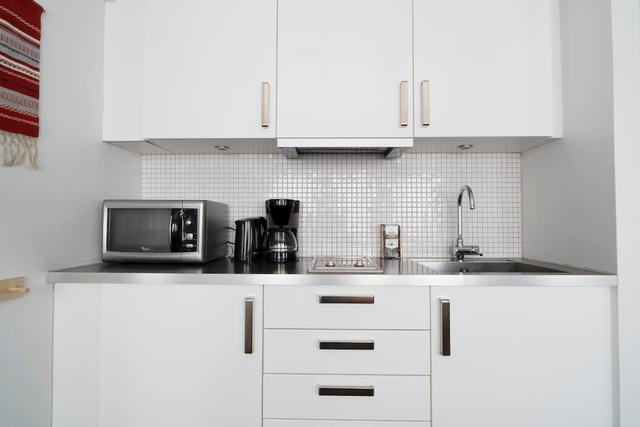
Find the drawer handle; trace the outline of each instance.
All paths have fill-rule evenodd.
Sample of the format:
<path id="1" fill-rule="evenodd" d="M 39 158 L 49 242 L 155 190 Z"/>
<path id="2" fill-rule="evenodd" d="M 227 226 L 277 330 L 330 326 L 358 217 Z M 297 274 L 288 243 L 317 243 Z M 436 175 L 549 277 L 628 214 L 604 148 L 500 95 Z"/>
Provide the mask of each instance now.
<path id="1" fill-rule="evenodd" d="M 318 394 L 321 396 L 350 396 L 373 397 L 374 395 L 374 386 L 354 387 L 328 386 L 320 386 L 318 389 Z"/>
<path id="2" fill-rule="evenodd" d="M 244 301 L 245 314 L 244 325 L 245 330 L 244 333 L 244 354 L 253 354 L 253 319 L 254 303 L 255 299 L 252 297 L 247 297 Z"/>
<path id="3" fill-rule="evenodd" d="M 374 304 L 375 299 L 374 296 L 320 296 L 319 300 L 320 304 Z"/>
<path id="4" fill-rule="evenodd" d="M 450 319 L 450 308 L 451 304 L 449 298 L 440 298 L 441 320 L 441 334 L 442 338 L 441 347 L 441 356 L 451 356 L 451 342 Z"/>
<path id="5" fill-rule="evenodd" d="M 320 350 L 374 350 L 375 346 L 375 342 L 372 340 L 367 341 L 320 341 L 319 346 Z"/>

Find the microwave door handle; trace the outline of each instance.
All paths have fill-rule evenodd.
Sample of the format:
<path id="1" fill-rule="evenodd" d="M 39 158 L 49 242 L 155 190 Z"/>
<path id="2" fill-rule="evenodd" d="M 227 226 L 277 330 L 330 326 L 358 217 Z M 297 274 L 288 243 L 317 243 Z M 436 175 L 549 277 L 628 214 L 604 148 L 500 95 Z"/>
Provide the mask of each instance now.
<path id="1" fill-rule="evenodd" d="M 174 232 L 175 219 L 174 221 L 175 215 L 173 208 L 170 212 L 169 219 L 169 227 L 168 231 L 169 235 L 168 234 L 170 249 L 170 251 L 173 252 L 175 246 L 174 239 L 175 230 Z"/>
<path id="2" fill-rule="evenodd" d="M 181 252 L 181 245 L 183 225 L 182 223 L 183 219 L 183 213 L 181 209 L 173 209 L 170 216 L 169 237 L 171 252 Z"/>
<path id="3" fill-rule="evenodd" d="M 174 247 L 173 246 L 173 233 L 174 215 L 173 210 L 170 211 L 169 220 L 168 236 L 170 248 Z"/>

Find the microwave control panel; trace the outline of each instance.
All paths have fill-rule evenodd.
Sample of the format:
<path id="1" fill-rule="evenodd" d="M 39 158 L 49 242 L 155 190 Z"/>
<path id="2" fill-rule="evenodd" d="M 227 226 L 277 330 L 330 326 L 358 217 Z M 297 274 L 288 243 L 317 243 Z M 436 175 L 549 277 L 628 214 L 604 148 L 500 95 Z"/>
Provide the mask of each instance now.
<path id="1" fill-rule="evenodd" d="M 184 209 L 182 212 L 183 221 L 182 222 L 182 252 L 196 252 L 198 247 L 197 243 L 198 237 L 198 209 Z"/>

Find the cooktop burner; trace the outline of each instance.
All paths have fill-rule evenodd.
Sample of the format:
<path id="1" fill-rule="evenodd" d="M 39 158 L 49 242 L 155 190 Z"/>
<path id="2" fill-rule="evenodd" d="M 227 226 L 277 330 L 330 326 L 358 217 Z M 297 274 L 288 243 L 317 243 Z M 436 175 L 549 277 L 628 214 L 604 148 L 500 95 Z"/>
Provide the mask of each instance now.
<path id="1" fill-rule="evenodd" d="M 351 273 L 383 273 L 384 271 L 381 260 L 373 259 L 366 257 L 315 257 L 312 263 L 308 270 L 309 273 L 336 273 L 340 274 Z"/>

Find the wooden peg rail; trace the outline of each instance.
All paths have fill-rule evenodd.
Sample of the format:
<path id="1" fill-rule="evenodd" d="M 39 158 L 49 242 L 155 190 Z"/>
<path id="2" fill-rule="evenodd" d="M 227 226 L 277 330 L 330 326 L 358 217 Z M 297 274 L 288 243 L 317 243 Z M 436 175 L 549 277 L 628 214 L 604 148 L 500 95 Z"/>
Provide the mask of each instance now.
<path id="1" fill-rule="evenodd" d="M 3 280 L 0 280 L 0 302 L 6 301 L 18 298 L 26 295 L 29 291 L 29 289 L 25 287 L 25 277 L 17 277 Z"/>

